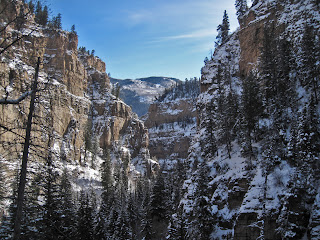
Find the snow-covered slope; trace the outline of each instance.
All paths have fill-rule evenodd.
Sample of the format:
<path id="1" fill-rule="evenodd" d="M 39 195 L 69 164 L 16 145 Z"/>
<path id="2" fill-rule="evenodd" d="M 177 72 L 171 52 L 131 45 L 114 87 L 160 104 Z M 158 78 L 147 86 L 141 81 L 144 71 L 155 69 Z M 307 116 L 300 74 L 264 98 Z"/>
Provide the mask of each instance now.
<path id="1" fill-rule="evenodd" d="M 157 157 L 161 162 L 165 161 L 169 165 L 174 165 L 177 159 L 184 161 L 188 155 L 188 149 L 190 145 L 192 137 L 195 135 L 196 129 L 196 118 L 197 114 L 196 109 L 196 99 L 200 92 L 199 80 L 195 78 L 195 79 L 180 83 L 171 88 L 166 90 L 164 94 L 158 97 L 156 101 L 150 105 L 148 113 L 145 117 L 145 124 L 149 131 L 149 140 L 150 142 L 149 147 L 151 156 Z"/>
<path id="2" fill-rule="evenodd" d="M 202 69 L 201 88 L 202 92 L 198 99 L 199 124 L 197 133 L 189 150 L 189 156 L 187 160 L 189 167 L 188 179 L 184 183 L 184 196 L 181 202 L 181 211 L 177 211 L 174 220 L 188 227 L 187 236 L 196 239 L 235 239 L 239 240 L 262 239 L 319 239 L 319 158 L 319 102 L 317 98 L 318 87 L 310 87 L 311 78 L 307 77 L 313 69 L 318 69 L 319 57 L 314 62 L 312 54 L 305 56 L 307 36 L 311 39 L 311 46 L 319 44 L 319 3 L 315 1 L 288 1 L 266 0 L 257 2 L 239 19 L 241 28 L 231 35 L 227 42 L 216 49 L 212 59 L 208 61 Z M 320 52 L 319 47 L 312 47 L 315 57 Z M 284 51 L 282 46 L 289 46 L 289 54 Z M 272 41 L 273 50 L 265 48 Z M 273 93 L 269 90 L 273 88 L 277 89 Z M 284 87 L 280 88 L 281 80 Z"/>
<path id="3" fill-rule="evenodd" d="M 147 78 L 142 78 L 133 80 L 131 79 L 120 80 L 118 79 L 110 78 L 111 83 L 112 83 L 116 89 L 116 86 L 120 86 L 120 98 L 130 106 L 131 106 L 133 111 L 139 115 L 137 116 L 142 116 L 146 114 L 150 105 L 155 99 L 155 98 L 163 93 L 165 89 L 170 87 L 180 82 L 180 80 L 174 78 L 160 77 L 149 77 Z"/>

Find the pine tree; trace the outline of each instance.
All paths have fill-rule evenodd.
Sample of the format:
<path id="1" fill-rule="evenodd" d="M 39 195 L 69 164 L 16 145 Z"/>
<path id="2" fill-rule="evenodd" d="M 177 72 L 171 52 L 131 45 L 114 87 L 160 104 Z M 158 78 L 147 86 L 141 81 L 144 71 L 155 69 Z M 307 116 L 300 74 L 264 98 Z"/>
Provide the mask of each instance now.
<path id="1" fill-rule="evenodd" d="M 213 229 L 212 223 L 213 221 L 213 217 L 211 213 L 211 208 L 209 192 L 208 186 L 210 181 L 209 178 L 209 170 L 208 166 L 206 162 L 202 162 L 197 173 L 196 178 L 196 190 L 194 194 L 195 204 L 194 202 L 193 214 L 195 218 L 193 223 L 195 230 L 191 235 L 195 238 L 201 240 L 205 240 L 210 239 L 210 235 Z"/>
<path id="2" fill-rule="evenodd" d="M 285 109 L 290 108 L 294 109 L 297 107 L 293 104 L 297 102 L 296 87 L 296 81 L 294 77 L 293 71 L 297 68 L 295 59 L 292 52 L 292 47 L 290 42 L 285 39 L 281 39 L 277 41 L 276 67 L 277 65 L 277 84 L 276 107 L 279 111 L 283 112 Z"/>
<path id="3" fill-rule="evenodd" d="M 42 13 L 42 6 L 40 1 L 37 1 L 35 11 L 35 19 L 36 23 L 40 24 L 41 15 Z"/>
<path id="4" fill-rule="evenodd" d="M 111 207 L 110 213 L 107 220 L 107 227 L 108 237 L 109 235 L 111 240 L 115 233 L 116 225 L 118 218 L 119 214 L 118 210 L 113 204 Z"/>
<path id="5" fill-rule="evenodd" d="M 129 225 L 132 233 L 131 234 L 131 239 L 137 239 L 139 234 L 138 229 L 139 222 L 141 221 L 140 216 L 140 215 L 137 203 L 135 201 L 133 194 L 130 194 L 129 197 L 127 210 L 128 218 Z"/>
<path id="6" fill-rule="evenodd" d="M 205 117 L 203 121 L 203 126 L 206 130 L 206 134 L 202 136 L 201 142 L 201 147 L 203 155 L 209 158 L 213 157 L 216 154 L 217 150 L 217 140 L 215 135 L 216 125 L 215 118 L 214 113 L 215 115 L 216 106 L 213 100 L 211 100 L 205 110 Z"/>
<path id="7" fill-rule="evenodd" d="M 246 12 L 248 8 L 247 4 L 247 0 L 236 0 L 235 3 L 236 10 L 237 12 L 237 16 L 239 17 L 243 16 L 245 12 Z"/>
<path id="8" fill-rule="evenodd" d="M 87 152 L 92 150 L 92 144 L 93 146 L 92 139 L 93 136 L 92 131 L 92 127 L 93 125 L 92 120 L 90 117 L 87 121 L 86 126 L 85 124 L 84 137 L 85 149 L 84 158 L 83 162 L 79 164 L 86 164 L 87 156 Z"/>
<path id="9" fill-rule="evenodd" d="M 69 175 L 66 168 L 63 171 L 60 181 L 59 188 L 59 204 L 58 209 L 60 209 L 60 219 L 61 217 L 60 232 L 61 236 L 59 237 L 63 240 L 65 236 L 72 236 L 75 230 L 74 217 L 75 219 L 76 213 L 74 207 L 73 195 L 72 188 L 69 178 Z"/>
<path id="10" fill-rule="evenodd" d="M 5 186 L 4 175 L 3 164 L 1 160 L 0 161 L 0 208 L 2 208 L 3 201 L 5 197 L 6 190 L 4 189 L 6 189 Z"/>
<path id="11" fill-rule="evenodd" d="M 298 158 L 300 161 L 300 167 L 303 163 L 307 163 L 308 169 L 305 169 L 305 173 L 309 173 L 313 172 L 313 169 L 317 169 L 319 162 L 318 163 L 319 156 L 320 138 L 319 121 L 319 117 L 315 105 L 314 100 L 312 95 L 310 103 L 306 106 L 300 116 L 299 121 L 298 130 L 297 134 L 298 140 L 297 144 Z"/>
<path id="12" fill-rule="evenodd" d="M 28 4 L 29 9 L 32 14 L 33 14 L 35 10 L 35 6 L 33 2 L 33 0 L 30 0 Z"/>
<path id="13" fill-rule="evenodd" d="M 94 239 L 97 240 L 102 240 L 107 239 L 107 227 L 106 218 L 105 203 L 102 201 L 100 208 L 95 217 L 94 222 Z"/>
<path id="14" fill-rule="evenodd" d="M 176 165 L 175 169 L 176 169 L 173 174 L 173 180 L 172 182 L 174 186 L 173 187 L 173 192 L 174 194 L 173 199 L 174 209 L 178 209 L 177 208 L 183 195 L 182 191 L 182 187 L 185 179 L 186 179 L 186 171 L 183 160 L 178 159 Z"/>
<path id="15" fill-rule="evenodd" d="M 153 187 L 152 192 L 150 204 L 150 209 L 151 215 L 160 221 L 163 220 L 167 219 L 167 200 L 168 200 L 167 196 L 167 192 L 165 188 L 165 186 L 164 177 L 162 172 L 160 172 Z"/>
<path id="16" fill-rule="evenodd" d="M 132 230 L 130 227 L 129 221 L 128 219 L 127 210 L 126 208 L 122 208 L 119 213 L 118 216 L 118 217 L 115 223 L 115 231 L 113 235 L 113 239 L 125 240 L 130 239 L 131 239 L 132 235 Z"/>
<path id="17" fill-rule="evenodd" d="M 75 25 L 73 24 L 71 28 L 71 33 L 77 35 L 77 33 L 75 29 Z"/>
<path id="18" fill-rule="evenodd" d="M 256 131 L 258 127 L 257 125 L 259 118 L 261 115 L 263 110 L 262 105 L 262 101 L 260 93 L 259 85 L 258 84 L 257 79 L 251 72 L 248 77 L 242 81 L 242 87 L 243 90 L 241 98 L 241 107 L 242 105 L 241 111 L 243 119 L 242 118 L 242 123 L 245 135 L 243 137 L 244 142 L 246 142 L 244 149 L 245 153 L 252 154 L 252 142 L 253 138 L 252 134 Z"/>
<path id="19" fill-rule="evenodd" d="M 221 125 L 221 132 L 220 141 L 221 143 L 226 145 L 226 149 L 228 154 L 228 157 L 231 158 L 232 142 L 234 138 L 234 133 L 236 121 L 238 117 L 238 101 L 235 93 L 230 89 L 228 94 L 226 95 L 228 96 L 221 95 L 222 101 L 221 108 L 220 113 L 221 111 L 221 117 L 217 117 L 220 118 L 221 122 L 220 127 Z"/>
<path id="20" fill-rule="evenodd" d="M 43 177 L 44 183 L 44 199 L 45 203 L 43 207 L 44 209 L 44 214 L 42 226 L 43 228 L 42 234 L 44 238 L 50 240 L 56 239 L 57 231 L 59 235 L 60 225 L 61 221 L 59 211 L 59 203 L 58 176 L 53 162 L 51 149 L 49 151 L 45 168 L 45 176 Z"/>
<path id="21" fill-rule="evenodd" d="M 39 24 L 42 24 L 40 25 L 46 26 L 48 22 L 49 13 L 48 12 L 48 7 L 46 6 L 44 6 L 43 11 L 42 9 L 41 14 L 39 20 Z"/>
<path id="22" fill-rule="evenodd" d="M 153 228 L 151 211 L 150 210 L 150 190 L 149 181 L 147 180 L 146 179 L 143 183 L 143 197 L 141 209 L 142 220 L 141 225 L 141 231 L 140 236 L 141 234 L 142 239 L 146 240 L 153 239 L 154 235 Z"/>
<path id="23" fill-rule="evenodd" d="M 77 239 L 82 240 L 87 240 L 94 239 L 93 232 L 94 228 L 93 223 L 93 210 L 89 199 L 89 195 L 84 193 L 82 190 L 80 194 L 79 204 L 79 208 L 77 214 L 77 220 L 76 235 Z"/>
<path id="24" fill-rule="evenodd" d="M 56 29 L 62 29 L 62 17 L 61 13 L 57 13 L 59 14 L 57 15 L 55 23 Z"/>
<path id="25" fill-rule="evenodd" d="M 277 50 L 276 48 L 277 44 L 274 35 L 274 26 L 272 25 L 268 27 L 265 27 L 264 32 L 263 46 L 261 50 L 261 66 L 260 66 L 262 74 L 261 75 L 262 81 L 264 88 L 262 92 L 263 94 L 264 105 L 266 106 L 267 113 L 270 114 L 272 110 L 271 110 L 274 106 L 274 102 L 277 91 L 277 71 L 276 54 Z"/>
<path id="26" fill-rule="evenodd" d="M 217 29 L 218 33 L 217 38 L 216 36 L 217 41 L 216 42 L 216 46 L 219 46 L 223 44 L 228 40 L 230 27 L 229 18 L 227 13 L 225 9 L 223 17 L 222 24 L 218 25 Z"/>
<path id="27" fill-rule="evenodd" d="M 154 235 L 152 221 L 150 214 L 147 209 L 146 207 L 144 210 L 142 224 L 142 228 L 141 235 L 143 240 L 149 240 L 154 238 Z"/>
<path id="28" fill-rule="evenodd" d="M 187 228 L 184 217 L 183 216 L 182 208 L 179 208 L 176 214 L 175 214 L 171 217 L 170 224 L 168 228 L 168 234 L 167 239 L 183 240 L 187 240 Z"/>
<path id="29" fill-rule="evenodd" d="M 54 29 L 58 29 L 58 30 L 62 29 L 62 16 L 60 12 L 57 16 L 53 17 L 51 21 L 50 22 L 50 27 Z"/>
<path id="30" fill-rule="evenodd" d="M 20 11 L 18 16 L 17 16 L 15 24 L 17 29 L 20 30 L 22 28 L 26 21 L 26 17 L 24 5 L 23 5 L 20 7 Z"/>
<path id="31" fill-rule="evenodd" d="M 103 188 L 106 193 L 107 194 L 111 192 L 113 187 L 114 182 L 112 174 L 111 161 L 110 157 L 110 153 L 109 149 L 104 148 L 103 151 L 103 160 L 104 160 L 101 166 L 101 181 Z"/>
<path id="32" fill-rule="evenodd" d="M 10 195 L 9 199 L 11 202 L 9 206 L 8 213 L 8 214 L 3 216 L 1 220 L 0 231 L 0 238 L 3 239 L 8 240 L 10 239 L 11 240 L 13 235 L 13 230 L 15 217 L 16 209 L 16 201 L 19 178 L 19 175 L 17 171 L 15 178 L 11 184 L 10 189 L 12 189 L 12 193 Z"/>
<path id="33" fill-rule="evenodd" d="M 300 70 L 302 81 L 302 85 L 311 90 L 314 99 L 316 104 L 319 102 L 319 74 L 320 70 L 318 62 L 320 59 L 319 55 L 320 51 L 319 42 L 316 41 L 316 34 L 314 29 L 312 25 L 306 25 L 302 40 L 302 57 L 301 55 L 303 65 L 301 71 Z"/>

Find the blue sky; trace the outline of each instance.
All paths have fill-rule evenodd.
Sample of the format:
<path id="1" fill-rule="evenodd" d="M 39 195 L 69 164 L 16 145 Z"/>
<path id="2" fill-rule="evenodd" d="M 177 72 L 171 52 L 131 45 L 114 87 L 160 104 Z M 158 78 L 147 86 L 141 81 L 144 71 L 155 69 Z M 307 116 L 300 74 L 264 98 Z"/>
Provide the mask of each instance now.
<path id="1" fill-rule="evenodd" d="M 54 15 L 58 13 L 62 14 L 63 29 L 69 30 L 74 23 L 79 39 L 79 46 L 84 46 L 90 50 L 94 49 L 97 56 L 106 62 L 107 70 L 115 78 L 136 78 L 154 76 L 176 77 L 182 80 L 192 77 L 200 77 L 200 72 L 205 57 L 210 55 L 210 51 L 213 51 L 217 26 L 222 22 L 223 12 L 227 9 L 232 32 L 239 26 L 236 18 L 234 4 L 235 0 L 116 0 L 45 0 Z"/>

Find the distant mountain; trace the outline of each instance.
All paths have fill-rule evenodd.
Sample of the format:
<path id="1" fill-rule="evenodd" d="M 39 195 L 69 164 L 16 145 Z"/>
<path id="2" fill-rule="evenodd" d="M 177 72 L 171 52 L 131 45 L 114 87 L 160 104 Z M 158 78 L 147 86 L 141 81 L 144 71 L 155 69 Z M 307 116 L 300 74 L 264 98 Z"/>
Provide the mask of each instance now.
<path id="1" fill-rule="evenodd" d="M 120 97 L 127 104 L 133 108 L 131 109 L 139 115 L 137 116 L 142 116 L 146 114 L 148 110 L 149 106 L 154 100 L 158 96 L 162 94 L 166 88 L 168 88 L 177 83 L 181 82 L 181 80 L 175 78 L 163 77 L 149 77 L 145 78 L 141 78 L 133 80 L 134 79 L 126 79 L 122 80 L 120 79 L 110 78 L 110 82 L 114 85 L 117 84 L 120 88 Z"/>

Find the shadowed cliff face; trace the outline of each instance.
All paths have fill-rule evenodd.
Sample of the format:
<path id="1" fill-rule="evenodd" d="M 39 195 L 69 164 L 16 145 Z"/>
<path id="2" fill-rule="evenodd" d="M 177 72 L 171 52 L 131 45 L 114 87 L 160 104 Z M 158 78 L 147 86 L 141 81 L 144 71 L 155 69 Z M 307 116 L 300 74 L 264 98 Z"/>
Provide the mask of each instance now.
<path id="1" fill-rule="evenodd" d="M 284 40 L 290 43 L 291 55 L 298 67 L 294 64 L 290 65 L 292 71 L 288 78 L 293 77 L 296 82 L 291 91 L 299 94 L 300 99 L 308 98 L 310 94 L 307 89 L 300 85 L 299 69 L 303 64 L 301 60 L 301 54 L 303 47 L 303 37 L 306 27 L 311 27 L 318 37 L 320 26 L 319 4 L 313 0 L 298 1 L 262 0 L 250 8 L 243 16 L 239 18 L 240 28 L 230 36 L 227 42 L 216 48 L 213 56 L 202 69 L 201 86 L 201 93 L 197 103 L 199 115 L 199 130 L 190 149 L 190 154 L 187 161 L 191 162 L 190 169 L 198 171 L 195 162 L 202 158 L 206 160 L 211 169 L 212 180 L 208 186 L 209 191 L 207 195 L 212 212 L 213 218 L 212 223 L 213 231 L 211 237 L 219 239 L 238 239 L 243 240 L 263 238 L 268 239 L 319 239 L 319 186 L 314 187 L 306 184 L 302 188 L 298 179 L 312 179 L 314 184 L 320 180 L 311 167 L 306 175 L 300 174 L 302 170 L 291 162 L 290 150 L 270 169 L 266 166 L 268 160 L 263 152 L 272 151 L 274 147 L 267 142 L 266 138 L 273 138 L 275 133 L 281 135 L 281 131 L 272 132 L 272 120 L 274 116 L 262 116 L 257 128 L 262 130 L 263 121 L 267 121 L 268 126 L 260 139 L 255 140 L 253 145 L 254 157 L 246 156 L 241 147 L 242 142 L 237 137 L 233 140 L 231 154 L 227 154 L 227 144 L 223 142 L 222 134 L 224 125 L 219 125 L 223 115 L 215 115 L 219 110 L 219 103 L 217 99 L 225 93 L 231 93 L 237 95 L 240 105 L 244 102 L 243 98 L 244 82 L 253 70 L 260 91 L 266 89 L 266 81 L 263 77 L 262 50 L 266 36 L 271 35 L 271 40 L 278 41 L 275 45 L 275 51 L 279 51 L 279 42 Z M 191 200 L 198 183 L 194 179 L 197 173 L 192 173 L 189 179 L 185 182 L 187 186 L 186 195 L 181 203 L 190 215 L 195 214 L 192 209 L 195 201 Z M 277 147 L 283 141 L 285 150 L 292 134 L 288 129 L 294 129 L 298 113 L 293 113 L 290 108 L 289 121 L 285 117 L 285 111 L 281 111 L 281 120 L 289 127 L 285 130 L 287 139 L 276 142 Z M 214 135 L 213 141 L 217 150 L 213 155 L 205 155 L 203 151 L 212 132 Z M 303 100 L 296 105 L 289 105 L 293 108 L 297 107 L 301 111 L 311 105 L 310 102 Z M 238 121 L 232 124 L 231 132 L 236 129 L 235 134 L 241 134 L 241 130 L 237 126 L 241 121 L 241 113 Z M 279 156 L 277 152 L 270 159 L 276 162 Z M 284 108 L 285 102 L 279 102 L 280 106 Z M 309 195 L 302 192 L 313 192 Z M 319 113 L 319 105 L 315 106 Z M 282 77 L 278 75 L 274 79 Z M 293 100 L 296 104 L 299 100 Z"/>

